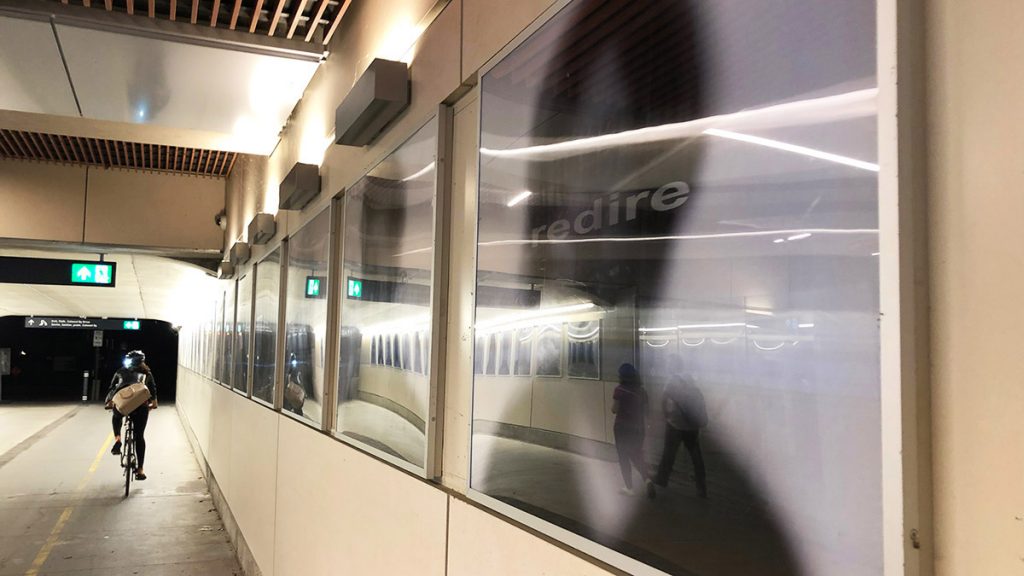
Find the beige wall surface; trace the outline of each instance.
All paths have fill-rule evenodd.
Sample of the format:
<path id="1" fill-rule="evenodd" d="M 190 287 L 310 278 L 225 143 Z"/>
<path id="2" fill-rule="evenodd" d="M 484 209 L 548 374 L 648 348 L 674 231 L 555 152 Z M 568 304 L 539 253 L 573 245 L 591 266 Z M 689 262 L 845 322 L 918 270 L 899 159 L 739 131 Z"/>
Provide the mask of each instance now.
<path id="1" fill-rule="evenodd" d="M 1024 3 L 1001 0 L 939 0 L 927 4 L 929 211 L 930 232 L 934 491 L 936 572 L 939 576 L 1024 574 L 1024 454 L 1019 445 L 1024 435 L 1024 362 L 1018 334 L 1024 319 L 1020 302 L 1024 289 L 1024 182 L 1021 155 L 1024 150 L 1024 74 L 1019 62 L 1024 61 Z"/>
<path id="2" fill-rule="evenodd" d="M 224 180 L 209 178 L 113 169 L 89 168 L 85 232 L 85 242 L 93 243 L 205 250 L 219 250 L 222 245 L 222 231 L 214 224 L 214 217 L 224 206 Z"/>
<path id="3" fill-rule="evenodd" d="M 481 574 L 492 576 L 534 575 L 555 576 L 579 576 L 606 575 L 610 573 L 594 564 L 571 554 L 504 521 L 461 501 L 453 499 L 451 503 L 449 537 L 448 576 L 473 576 Z"/>
<path id="4" fill-rule="evenodd" d="M 85 203 L 86 167 L 70 166 L 0 158 L 0 238 L 9 238 L 81 242 L 83 238 L 83 210 Z"/>

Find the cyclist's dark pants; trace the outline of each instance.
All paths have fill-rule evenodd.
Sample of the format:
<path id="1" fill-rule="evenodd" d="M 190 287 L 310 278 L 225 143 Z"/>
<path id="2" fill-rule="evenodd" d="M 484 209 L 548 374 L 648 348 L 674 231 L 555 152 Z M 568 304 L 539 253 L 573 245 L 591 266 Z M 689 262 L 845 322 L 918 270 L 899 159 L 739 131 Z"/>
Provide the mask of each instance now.
<path id="1" fill-rule="evenodd" d="M 146 442 L 144 437 L 146 426 L 148 422 L 149 409 L 147 405 L 143 404 L 129 415 L 133 422 L 136 451 L 139 468 L 143 468 L 145 459 L 146 447 Z M 116 410 L 113 410 L 112 425 L 115 436 L 120 436 L 124 417 Z"/>

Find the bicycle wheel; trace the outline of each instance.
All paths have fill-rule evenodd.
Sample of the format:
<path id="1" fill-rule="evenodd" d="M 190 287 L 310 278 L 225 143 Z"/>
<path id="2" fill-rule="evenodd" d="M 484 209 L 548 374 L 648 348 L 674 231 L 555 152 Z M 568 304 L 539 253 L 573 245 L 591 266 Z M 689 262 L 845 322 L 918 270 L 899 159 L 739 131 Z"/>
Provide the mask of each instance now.
<path id="1" fill-rule="evenodd" d="M 123 465 L 125 478 L 124 497 L 128 497 L 132 478 L 134 471 L 134 462 L 135 458 L 134 449 L 134 441 L 132 429 L 129 427 L 124 436 L 123 450 L 124 456 Z"/>

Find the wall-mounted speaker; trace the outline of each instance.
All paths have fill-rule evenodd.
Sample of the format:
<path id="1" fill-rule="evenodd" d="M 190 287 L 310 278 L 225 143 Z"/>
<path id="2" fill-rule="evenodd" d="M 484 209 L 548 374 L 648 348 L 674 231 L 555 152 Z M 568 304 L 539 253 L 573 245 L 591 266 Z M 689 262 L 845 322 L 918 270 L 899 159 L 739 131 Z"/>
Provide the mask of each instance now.
<path id="1" fill-rule="evenodd" d="M 402 62 L 379 59 L 374 59 L 336 110 L 335 124 L 336 144 L 352 146 L 365 146 L 372 142 L 384 129 L 393 120 L 409 105 L 411 88 L 410 76 L 408 66 Z"/>
<path id="2" fill-rule="evenodd" d="M 281 183 L 279 189 L 279 208 L 287 210 L 300 210 L 316 197 L 320 191 L 321 180 L 318 166 L 310 164 L 296 163 Z"/>
<path id="3" fill-rule="evenodd" d="M 252 245 L 263 245 L 270 241 L 276 232 L 276 224 L 274 215 L 267 213 L 260 213 L 255 215 L 248 225 L 248 236 L 249 240 Z"/>

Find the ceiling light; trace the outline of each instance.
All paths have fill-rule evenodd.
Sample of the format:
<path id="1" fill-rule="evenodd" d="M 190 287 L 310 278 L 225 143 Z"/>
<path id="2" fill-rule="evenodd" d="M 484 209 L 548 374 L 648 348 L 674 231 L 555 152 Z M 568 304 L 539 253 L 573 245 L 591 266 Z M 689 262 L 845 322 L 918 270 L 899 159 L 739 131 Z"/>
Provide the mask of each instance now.
<path id="1" fill-rule="evenodd" d="M 745 312 L 751 314 L 767 316 L 773 316 L 774 314 L 773 312 L 765 310 L 750 309 L 746 309 Z"/>
<path id="2" fill-rule="evenodd" d="M 787 240 L 789 241 L 793 241 L 798 240 L 805 239 L 813 235 L 810 233 L 800 233 L 802 234 L 798 234 L 788 237 Z"/>
<path id="3" fill-rule="evenodd" d="M 799 325 L 798 323 L 798 328 L 811 328 L 815 326 L 815 324 L 813 323 L 800 323 Z"/>
<path id="4" fill-rule="evenodd" d="M 785 239 L 781 238 L 778 238 L 772 241 L 774 242 L 772 243 L 776 243 L 776 244 L 785 242 Z"/>
<path id="5" fill-rule="evenodd" d="M 515 196 L 507 202 L 507 207 L 512 207 L 521 202 L 527 198 L 532 195 L 532 191 L 526 190 Z"/>
<path id="6" fill-rule="evenodd" d="M 873 256 L 879 256 L 880 252 L 874 252 L 870 255 Z"/>

